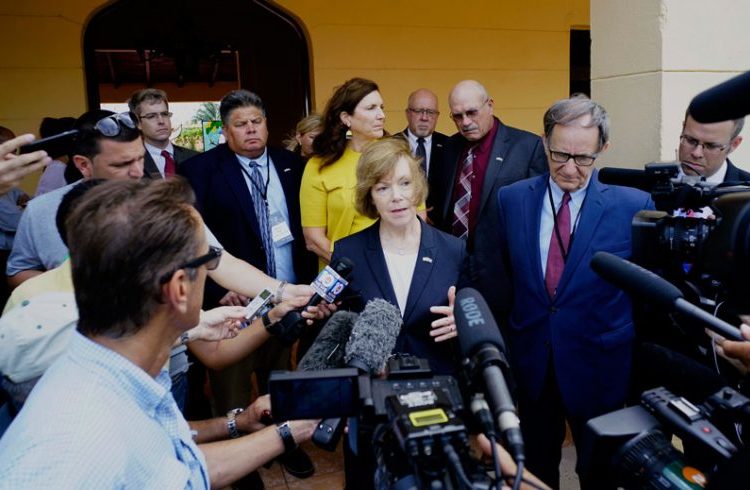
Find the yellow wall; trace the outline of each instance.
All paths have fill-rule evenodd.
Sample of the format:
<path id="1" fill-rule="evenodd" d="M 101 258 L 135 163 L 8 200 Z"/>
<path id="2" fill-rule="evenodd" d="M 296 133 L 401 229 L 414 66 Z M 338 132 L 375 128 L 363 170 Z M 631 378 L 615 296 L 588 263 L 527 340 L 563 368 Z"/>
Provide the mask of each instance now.
<path id="1" fill-rule="evenodd" d="M 442 114 L 437 129 L 450 134 L 455 131 L 447 116 L 447 94 L 454 83 L 465 78 L 476 78 L 485 84 L 496 102 L 496 113 L 509 124 L 539 132 L 543 111 L 553 100 L 566 96 L 568 91 L 569 31 L 571 26 L 587 26 L 589 22 L 589 0 L 530 0 L 523 2 L 480 0 L 465 3 L 419 0 L 344 1 L 280 0 L 279 4 L 299 18 L 307 30 L 311 43 L 316 109 L 321 110 L 335 86 L 354 75 L 372 78 L 380 84 L 387 108 L 387 130 L 397 132 L 405 126 L 403 111 L 409 91 L 422 86 L 433 89 L 439 95 Z M 0 44 L 6 48 L 0 60 L 0 123 L 18 132 L 34 132 L 43 116 L 78 115 L 86 109 L 82 63 L 82 33 L 86 21 L 95 10 L 108 2 L 97 0 L 79 0 L 64 2 L 53 0 L 26 0 L 0 3 Z M 33 191 L 35 178 L 23 186 Z"/>

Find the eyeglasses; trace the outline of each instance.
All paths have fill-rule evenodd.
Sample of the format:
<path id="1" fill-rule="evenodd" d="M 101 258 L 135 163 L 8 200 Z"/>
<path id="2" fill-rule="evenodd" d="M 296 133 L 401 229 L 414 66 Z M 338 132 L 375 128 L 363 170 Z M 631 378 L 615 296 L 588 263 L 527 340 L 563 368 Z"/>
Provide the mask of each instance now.
<path id="1" fill-rule="evenodd" d="M 704 152 L 718 154 L 725 150 L 730 146 L 731 142 L 726 144 L 722 144 L 709 142 L 702 142 L 699 140 L 690 136 L 684 134 L 680 136 L 680 140 L 681 144 L 693 150 L 699 146 L 702 146 Z"/>
<path id="2" fill-rule="evenodd" d="M 577 166 L 586 167 L 591 166 L 594 162 L 598 156 L 598 152 L 592 155 L 579 154 L 575 155 L 559 151 L 549 150 L 550 157 L 553 162 L 565 164 L 572 158 Z"/>
<path id="3" fill-rule="evenodd" d="M 486 99 L 478 108 L 474 109 L 470 109 L 464 112 L 451 113 L 451 118 L 457 123 L 462 121 L 466 117 L 473 120 L 478 116 L 481 109 L 488 103 L 490 99 Z"/>
<path id="4" fill-rule="evenodd" d="M 95 124 L 94 129 L 104 136 L 109 137 L 115 137 L 120 134 L 123 126 L 134 130 L 137 126 L 134 116 L 131 112 L 122 112 L 124 113 L 115 114 L 106 117 L 100 120 Z"/>
<path id="5" fill-rule="evenodd" d="M 155 120 L 159 118 L 168 119 L 172 117 L 173 113 L 168 111 L 164 111 L 162 112 L 156 112 L 144 114 L 140 116 L 140 119 L 144 119 L 150 121 Z"/>
<path id="6" fill-rule="evenodd" d="M 418 109 L 408 108 L 408 112 L 409 111 L 414 114 L 420 116 L 435 117 L 440 114 L 440 112 L 436 110 L 428 109 Z"/>
<path id="7" fill-rule="evenodd" d="M 172 271 L 163 275 L 160 280 L 161 284 L 167 283 L 171 279 L 175 272 L 181 269 L 195 269 L 203 265 L 206 265 L 207 270 L 211 271 L 216 269 L 219 265 L 222 253 L 222 249 L 214 246 L 209 246 L 209 250 L 207 254 L 188 261 L 177 267 Z"/>

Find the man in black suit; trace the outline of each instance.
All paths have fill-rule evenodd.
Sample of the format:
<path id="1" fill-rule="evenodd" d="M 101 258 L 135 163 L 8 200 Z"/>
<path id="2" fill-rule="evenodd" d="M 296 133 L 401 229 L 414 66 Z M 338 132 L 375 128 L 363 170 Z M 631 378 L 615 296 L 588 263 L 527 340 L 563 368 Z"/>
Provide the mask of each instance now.
<path id="1" fill-rule="evenodd" d="M 446 145 L 441 169 L 437 169 L 437 178 L 430 190 L 434 197 L 431 219 L 438 228 L 468 240 L 468 249 L 471 256 L 467 276 L 488 302 L 499 321 L 509 310 L 508 284 L 498 284 L 498 277 L 502 277 L 502 262 L 498 250 L 497 239 L 498 212 L 496 197 L 499 188 L 523 179 L 545 173 L 547 166 L 542 140 L 537 135 L 505 125 L 493 115 L 494 101 L 478 81 L 466 80 L 455 85 L 449 96 L 451 116 L 459 132 L 450 137 Z"/>
<path id="2" fill-rule="evenodd" d="M 175 145 L 169 140 L 172 132 L 171 119 L 172 114 L 169 110 L 167 95 L 163 90 L 148 88 L 134 92 L 128 100 L 128 105 L 131 111 L 137 116 L 138 126 L 141 131 L 146 152 L 144 159 L 144 176 L 157 179 L 176 174 L 177 166 L 189 158 L 198 154 L 196 151 Z"/>
<path id="3" fill-rule="evenodd" d="M 750 172 L 739 169 L 728 160 L 728 154 L 735 150 L 742 141 L 741 131 L 744 125 L 744 118 L 713 123 L 703 124 L 694 120 L 687 111 L 683 124 L 683 129 L 681 134 L 678 155 L 682 170 L 687 175 L 703 175 L 709 183 L 750 181 Z"/>
<path id="4" fill-rule="evenodd" d="M 439 115 L 437 96 L 430 90 L 422 88 L 411 93 L 408 99 L 408 103 L 405 113 L 408 125 L 398 136 L 406 140 L 409 144 L 412 154 L 416 157 L 421 159 L 421 165 L 427 176 L 429 188 L 433 188 L 433 182 L 439 178 L 437 169 L 443 168 L 442 162 L 445 143 L 448 139 L 446 135 L 435 131 L 436 126 Z M 435 196 L 429 191 L 427 199 L 428 215 L 432 212 Z"/>
<path id="5" fill-rule="evenodd" d="M 225 95 L 221 102 L 220 111 L 226 143 L 192 158 L 178 167 L 179 173 L 188 179 L 196 194 L 196 206 L 206 223 L 227 251 L 272 276 L 288 283 L 309 282 L 316 269 L 316 261 L 306 250 L 301 227 L 299 193 L 303 164 L 297 155 L 286 150 L 266 147 L 268 133 L 265 108 L 259 96 L 246 90 L 236 90 Z M 219 372 L 210 373 L 216 408 L 219 413 L 250 402 L 251 372 L 255 371 L 260 393 L 266 393 L 269 370 L 288 368 L 289 350 L 273 339 L 245 360 Z M 211 281 L 206 284 L 204 305 L 213 307 L 221 300 L 227 300 L 227 291 Z M 309 476 L 310 472 L 294 473 L 298 476 Z"/>

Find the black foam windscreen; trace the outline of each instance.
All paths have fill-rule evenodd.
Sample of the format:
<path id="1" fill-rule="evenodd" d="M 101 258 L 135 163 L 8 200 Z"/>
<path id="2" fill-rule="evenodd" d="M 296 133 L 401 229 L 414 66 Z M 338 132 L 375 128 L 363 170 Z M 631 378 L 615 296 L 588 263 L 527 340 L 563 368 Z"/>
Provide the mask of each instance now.
<path id="1" fill-rule="evenodd" d="M 642 297 L 664 307 L 673 308 L 676 300 L 683 297 L 681 291 L 675 286 L 659 276 L 637 265 L 610 253 L 600 251 L 595 253 L 591 261 L 591 268 L 602 278 L 620 288 L 629 294 Z"/>
<path id="2" fill-rule="evenodd" d="M 393 350 L 403 322 L 399 309 L 387 301 L 379 298 L 368 302 L 354 324 L 349 341 L 346 346 L 346 352 L 345 359 L 348 366 L 356 367 L 370 374 L 375 374 L 383 371 L 387 360 Z"/>
<path id="3" fill-rule="evenodd" d="M 472 357 L 481 346 L 488 344 L 492 344 L 502 353 L 506 352 L 504 340 L 486 302 L 480 293 L 472 288 L 463 288 L 457 292 L 454 307 L 454 315 L 461 352 L 464 357 Z"/>
<path id="4" fill-rule="evenodd" d="M 689 112 L 693 119 L 701 123 L 713 123 L 741 118 L 750 113 L 750 72 L 746 72 L 700 93 L 690 102 Z"/>
<path id="5" fill-rule="evenodd" d="M 600 182 L 605 184 L 625 186 L 639 189 L 650 193 L 656 181 L 655 178 L 643 170 L 608 167 L 599 170 L 597 174 Z"/>
<path id="6" fill-rule="evenodd" d="M 353 327 L 358 317 L 356 313 L 341 310 L 336 312 L 330 317 L 321 330 L 314 342 L 310 347 L 298 365 L 298 370 L 309 371 L 340 368 L 344 366 L 345 349 Z"/>

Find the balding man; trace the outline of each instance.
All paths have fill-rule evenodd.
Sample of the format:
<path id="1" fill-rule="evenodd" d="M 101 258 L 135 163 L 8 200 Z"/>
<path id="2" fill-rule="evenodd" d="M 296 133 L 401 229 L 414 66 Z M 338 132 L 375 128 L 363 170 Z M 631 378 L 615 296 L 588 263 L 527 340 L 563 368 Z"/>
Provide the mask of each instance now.
<path id="1" fill-rule="evenodd" d="M 416 157 L 421 159 L 421 165 L 428 178 L 428 183 L 431 189 L 434 180 L 438 178 L 435 168 L 442 168 L 443 149 L 448 137 L 443 134 L 435 131 L 436 126 L 439 115 L 437 96 L 431 91 L 425 88 L 421 88 L 416 90 L 409 95 L 407 107 L 405 113 L 408 125 L 398 136 L 408 141 L 412 154 Z M 428 212 L 432 213 L 433 205 L 433 195 L 430 191 L 428 195 Z"/>
<path id="2" fill-rule="evenodd" d="M 443 168 L 434 168 L 438 178 L 431 186 L 434 209 L 430 218 L 442 230 L 467 239 L 471 257 L 468 277 L 487 300 L 499 321 L 508 312 L 507 285 L 498 283 L 498 274 L 502 269 L 502 262 L 497 251 L 497 204 L 494 198 L 500 188 L 525 178 L 542 174 L 546 171 L 546 160 L 541 138 L 531 133 L 507 126 L 493 115 L 494 101 L 478 81 L 466 80 L 455 85 L 449 96 L 451 116 L 459 132 L 450 138 L 445 148 Z"/>

